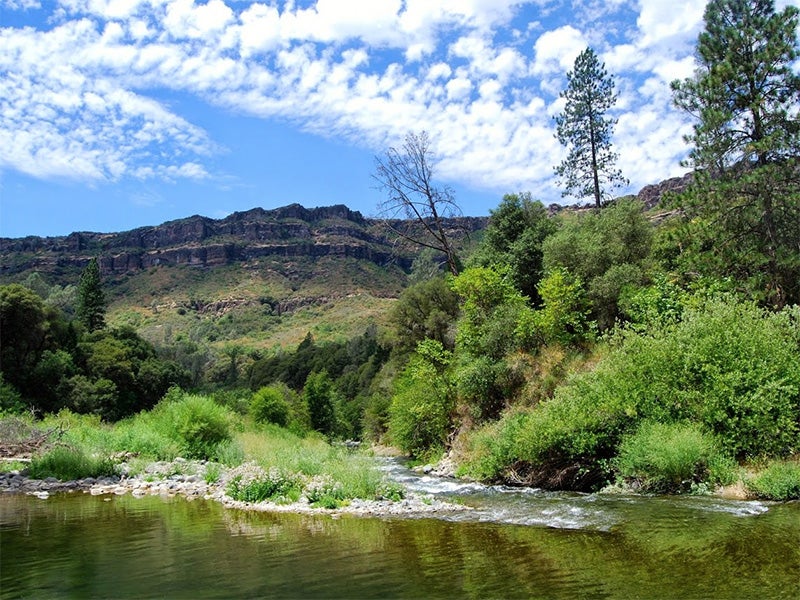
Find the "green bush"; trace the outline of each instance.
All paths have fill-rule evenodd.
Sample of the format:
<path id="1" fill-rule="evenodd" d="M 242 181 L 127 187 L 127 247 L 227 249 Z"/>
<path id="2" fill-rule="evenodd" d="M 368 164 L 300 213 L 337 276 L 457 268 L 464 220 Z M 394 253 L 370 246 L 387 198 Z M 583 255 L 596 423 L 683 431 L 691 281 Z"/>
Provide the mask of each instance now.
<path id="1" fill-rule="evenodd" d="M 82 450 L 63 446 L 57 446 L 41 456 L 32 459 L 28 472 L 29 477 L 36 479 L 42 479 L 53 477 L 62 481 L 74 480 L 92 477 L 110 476 L 115 474 L 115 465 L 110 459 L 94 457 L 87 454 Z"/>
<path id="2" fill-rule="evenodd" d="M 24 412 L 26 407 L 18 391 L 11 385 L 4 381 L 3 373 L 0 371 L 0 414 L 16 414 Z"/>
<path id="3" fill-rule="evenodd" d="M 444 351 L 440 343 L 431 340 L 427 340 L 419 345 L 417 353 L 397 382 L 397 388 L 390 407 L 389 435 L 395 444 L 404 451 L 417 458 L 426 457 L 441 451 L 445 446 L 450 424 L 450 414 L 454 405 L 454 392 L 446 370 L 451 353 Z"/>
<path id="4" fill-rule="evenodd" d="M 203 459 L 213 458 L 219 445 L 231 439 L 231 413 L 207 396 L 185 395 L 178 400 L 166 400 L 159 404 L 152 413 L 162 432 L 166 431 L 179 445 L 186 458 Z"/>
<path id="5" fill-rule="evenodd" d="M 513 390 L 507 385 L 509 378 L 509 369 L 504 360 L 496 361 L 485 356 L 464 360 L 459 364 L 454 377 L 456 382 L 459 399 L 466 402 L 475 409 L 475 417 L 481 419 L 496 418 L 503 407 L 506 397 L 510 396 Z"/>
<path id="6" fill-rule="evenodd" d="M 784 456 L 797 451 L 800 428 L 800 351 L 792 313 L 769 313 L 731 298 L 709 301 L 703 309 L 687 310 L 682 320 L 651 328 L 647 334 L 624 330 L 612 339 L 611 347 L 593 371 L 578 374 L 554 392 L 554 396 L 526 412 L 505 416 L 493 430 L 493 438 L 484 439 L 480 434 L 472 434 L 475 439 L 463 469 L 489 479 L 502 477 L 508 469 L 537 468 L 550 464 L 558 468 L 569 462 L 588 469 L 601 469 L 615 454 L 622 438 L 635 432 L 641 421 L 650 420 L 668 424 L 683 421 L 696 422 L 703 433 L 716 439 L 720 454 L 738 459 L 763 456 Z"/>
<path id="7" fill-rule="evenodd" d="M 265 386 L 258 390 L 253 396 L 250 403 L 250 413 L 254 420 L 259 423 L 272 423 L 280 426 L 285 427 L 289 421 L 290 407 L 281 390 L 276 386 Z"/>
<path id="8" fill-rule="evenodd" d="M 554 268 L 540 281 L 537 287 L 543 306 L 535 312 L 533 321 L 538 332 L 545 343 L 550 344 L 556 343 L 567 345 L 582 342 L 590 336 L 593 325 L 588 321 L 589 305 L 581 278 L 574 275 L 565 268 Z"/>
<path id="9" fill-rule="evenodd" d="M 326 475 L 319 475 L 312 477 L 307 484 L 304 492 L 310 504 L 316 506 L 333 509 L 339 507 L 346 498 L 345 492 L 342 485 L 331 477 Z"/>
<path id="10" fill-rule="evenodd" d="M 614 462 L 618 473 L 624 480 L 638 482 L 645 491 L 666 493 L 688 491 L 693 483 L 708 481 L 715 483 L 722 473 L 712 473 L 712 467 L 719 468 L 724 462 L 718 454 L 714 440 L 707 434 L 703 432 L 699 424 L 684 422 L 663 424 L 645 420 L 633 434 L 625 437 L 620 444 L 618 454 Z"/>
<path id="11" fill-rule="evenodd" d="M 115 426 L 114 445 L 116 451 L 132 452 L 142 457 L 160 460 L 169 460 L 181 454 L 181 445 L 169 431 L 168 426 L 161 426 L 151 414 L 145 412 L 120 422 Z"/>
<path id="12" fill-rule="evenodd" d="M 617 302 L 627 283 L 641 284 L 641 275 L 646 269 L 652 243 L 653 227 L 644 215 L 642 203 L 634 199 L 621 199 L 600 211 L 562 217 L 562 227 L 543 241 L 543 263 L 546 272 L 564 268 L 582 281 L 592 300 L 591 316 L 602 330 L 613 325 L 618 313 Z"/>
<path id="13" fill-rule="evenodd" d="M 777 461 L 772 463 L 764 470 L 746 483 L 748 489 L 761 498 L 780 501 L 800 499 L 800 463 L 787 461 Z"/>

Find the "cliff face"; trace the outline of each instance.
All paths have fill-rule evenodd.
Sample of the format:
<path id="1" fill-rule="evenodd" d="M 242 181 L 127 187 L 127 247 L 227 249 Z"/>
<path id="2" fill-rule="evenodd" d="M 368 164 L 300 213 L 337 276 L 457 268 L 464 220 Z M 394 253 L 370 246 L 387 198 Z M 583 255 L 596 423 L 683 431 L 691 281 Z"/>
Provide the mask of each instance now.
<path id="1" fill-rule="evenodd" d="M 197 216 L 124 232 L 108 234 L 83 232 L 52 238 L 31 237 L 12 239 L 0 238 L 0 275 L 9 277 L 30 271 L 58 275 L 83 268 L 92 256 L 98 256 L 102 272 L 107 275 L 130 273 L 157 266 L 178 265 L 209 267 L 253 260 L 263 257 L 291 258 L 328 256 L 363 260 L 382 266 L 393 263 L 408 269 L 413 259 L 413 253 L 398 247 L 378 221 L 364 218 L 361 214 L 341 205 L 310 209 L 295 204 L 274 210 L 254 209 L 233 214 L 220 220 Z M 487 218 L 462 218 L 452 222 L 453 231 L 472 232 L 486 227 Z"/>

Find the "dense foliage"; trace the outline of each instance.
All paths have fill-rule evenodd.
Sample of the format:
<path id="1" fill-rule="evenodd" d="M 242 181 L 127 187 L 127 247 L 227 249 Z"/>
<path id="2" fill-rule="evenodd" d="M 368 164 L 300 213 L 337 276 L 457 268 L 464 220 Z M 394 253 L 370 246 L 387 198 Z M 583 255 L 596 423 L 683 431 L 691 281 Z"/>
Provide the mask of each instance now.
<path id="1" fill-rule="evenodd" d="M 773 0 L 714 0 L 705 7 L 705 30 L 699 35 L 697 49 L 699 67 L 692 78 L 673 83 L 675 104 L 697 118 L 692 135 L 687 138 L 692 145 L 690 160 L 696 171 L 693 189 L 676 200 L 686 219 L 684 238 L 691 243 L 689 255 L 680 257 L 689 269 L 716 276 L 730 276 L 754 294 L 778 307 L 800 301 L 800 265 L 797 254 L 797 241 L 800 237 L 800 195 L 798 191 L 798 160 L 800 156 L 800 78 L 795 71 L 798 54 L 797 28 L 800 11 L 792 5 L 776 13 Z"/>
<path id="2" fill-rule="evenodd" d="M 509 469 L 522 474 L 532 484 L 584 488 L 603 483 L 612 473 L 609 461 L 621 448 L 632 448 L 629 436 L 648 435 L 640 430 L 642 422 L 670 424 L 695 423 L 694 433 L 709 440 L 698 461 L 714 446 L 724 455 L 740 459 L 789 455 L 800 450 L 800 349 L 798 345 L 798 315 L 796 310 L 772 314 L 732 298 L 710 301 L 704 308 L 687 310 L 680 321 L 649 328 L 646 334 L 624 329 L 616 335 L 607 355 L 591 370 L 577 375 L 557 390 L 553 398 L 531 409 L 509 413 L 491 430 L 474 436 L 472 453 L 465 468 L 480 478 L 497 479 L 509 476 Z M 540 468 L 548 464 L 562 471 L 560 480 L 553 483 L 551 470 Z M 683 435 L 684 440 L 702 449 L 707 442 L 692 440 Z M 646 452 L 640 436 L 637 451 Z M 632 467 L 623 470 L 630 476 Z"/>
<path id="3" fill-rule="evenodd" d="M 799 79 L 794 73 L 798 11 L 790 7 L 777 14 L 769 0 L 712 0 L 706 11 L 706 29 L 698 40 L 699 69 L 691 79 L 674 84 L 675 102 L 699 119 L 690 138 L 694 184 L 650 210 L 633 198 L 620 198 L 601 207 L 551 212 L 525 193 L 504 196 L 465 269 L 441 246 L 452 265 L 446 277 L 424 252 L 381 329 L 368 324 L 360 337 L 318 343 L 310 333 L 294 350 L 251 348 L 227 341 L 216 350 L 221 360 L 201 378 L 197 339 L 216 343 L 222 317 L 199 321 L 193 338 L 170 341 L 171 356 L 193 365 L 191 375 L 161 356 L 130 327 L 106 328 L 61 311 L 76 290 L 50 288 L 38 279 L 0 288 L 0 409 L 52 413 L 65 409 L 116 420 L 155 406 L 154 410 L 122 420 L 115 431 L 117 448 L 159 457 L 177 453 L 235 463 L 242 458 L 233 438 L 231 406 L 262 431 L 289 436 L 388 442 L 417 459 L 431 460 L 448 451 L 462 473 L 478 479 L 586 491 L 612 483 L 652 492 L 698 492 L 740 477 L 739 464 L 763 471 L 742 479 L 752 494 L 779 499 L 797 497 L 800 436 L 800 187 L 797 180 Z M 310 501 L 334 505 L 348 495 L 343 480 L 313 479 L 319 473 L 305 463 L 260 471 L 251 481 L 238 480 L 232 492 L 244 498 L 306 495 Z M 416 160 L 426 166 L 427 139 L 410 137 L 405 152 L 387 155 L 383 177 Z M 569 81 L 587 87 L 587 73 L 597 72 L 599 100 L 612 101 L 612 86 L 590 53 Z M 174 391 L 159 401 L 171 384 L 212 383 L 215 400 Z M 453 200 L 445 191 L 421 201 L 430 211 Z M 267 309 L 236 327 L 249 327 L 275 316 Z M 94 277 L 89 270 L 77 293 L 82 298 Z M 408 210 L 412 200 L 392 197 Z"/>
<path id="4" fill-rule="evenodd" d="M 0 409 L 20 409 L 26 407 L 38 413 L 56 412 L 65 407 L 77 412 L 98 414 L 105 419 L 115 420 L 155 405 L 172 385 L 188 385 L 188 374 L 174 362 L 160 358 L 152 344 L 146 343 L 132 327 L 104 328 L 99 304 L 91 311 L 90 328 L 86 328 L 80 320 L 69 320 L 63 312 L 23 285 L 13 284 L 0 287 L 0 328 L 3 338 L 0 354 L 0 371 L 5 391 L 0 397 Z M 91 288 L 96 284 L 94 272 L 90 267 L 82 281 L 93 281 Z M 91 297 L 97 298 L 97 289 Z M 85 307 L 78 314 L 84 314 Z"/>

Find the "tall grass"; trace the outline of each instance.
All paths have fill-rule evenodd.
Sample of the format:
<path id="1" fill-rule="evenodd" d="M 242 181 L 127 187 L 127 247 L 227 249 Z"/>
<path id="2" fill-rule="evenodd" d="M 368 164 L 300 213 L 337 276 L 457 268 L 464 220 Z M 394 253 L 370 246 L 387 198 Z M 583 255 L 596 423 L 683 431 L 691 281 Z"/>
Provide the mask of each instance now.
<path id="1" fill-rule="evenodd" d="M 644 490 L 654 492 L 677 492 L 688 491 L 693 484 L 709 481 L 713 483 L 729 483 L 733 476 L 734 466 L 720 454 L 712 437 L 702 431 L 699 424 L 683 422 L 667 424 L 649 421 L 644 421 L 635 433 L 623 439 L 614 462 L 619 476 L 626 480 L 638 482 Z"/>
<path id="2" fill-rule="evenodd" d="M 267 424 L 262 427 L 237 434 L 237 441 L 241 444 L 245 455 L 267 471 L 275 471 L 286 474 L 297 473 L 309 481 L 321 477 L 329 478 L 340 500 L 351 498 L 363 498 L 367 499 L 402 496 L 402 491 L 395 486 L 388 485 L 370 457 L 341 447 L 331 446 L 320 437 L 314 436 L 302 438 L 278 426 Z"/>
<path id="3" fill-rule="evenodd" d="M 42 479 L 53 477 L 63 481 L 114 475 L 115 471 L 114 463 L 109 459 L 92 456 L 79 449 L 62 446 L 57 446 L 41 456 L 33 459 L 29 468 L 29 476 L 35 479 Z"/>

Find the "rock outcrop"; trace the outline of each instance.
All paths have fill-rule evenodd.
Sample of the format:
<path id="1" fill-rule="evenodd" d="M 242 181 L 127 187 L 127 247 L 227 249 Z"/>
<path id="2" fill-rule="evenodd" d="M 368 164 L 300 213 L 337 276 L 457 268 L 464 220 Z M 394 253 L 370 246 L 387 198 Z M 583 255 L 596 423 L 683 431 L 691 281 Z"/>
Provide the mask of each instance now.
<path id="1" fill-rule="evenodd" d="M 210 267 L 271 257 L 281 260 L 303 257 L 313 258 L 328 257 L 348 258 L 371 262 L 381 266 L 393 263 L 405 268 L 410 267 L 414 253 L 397 245 L 378 220 L 364 218 L 361 214 L 342 205 L 309 209 L 294 204 L 273 210 L 258 208 L 243 212 L 238 212 L 219 220 L 196 216 L 119 233 L 76 232 L 67 236 L 46 238 L 34 237 L 0 239 L 0 275 L 7 276 L 35 271 L 57 276 L 82 269 L 92 257 L 98 256 L 102 273 L 109 275 L 131 273 L 160 266 L 179 266 Z M 458 236 L 484 228 L 488 219 L 467 217 L 452 220 L 448 224 L 454 235 Z"/>

